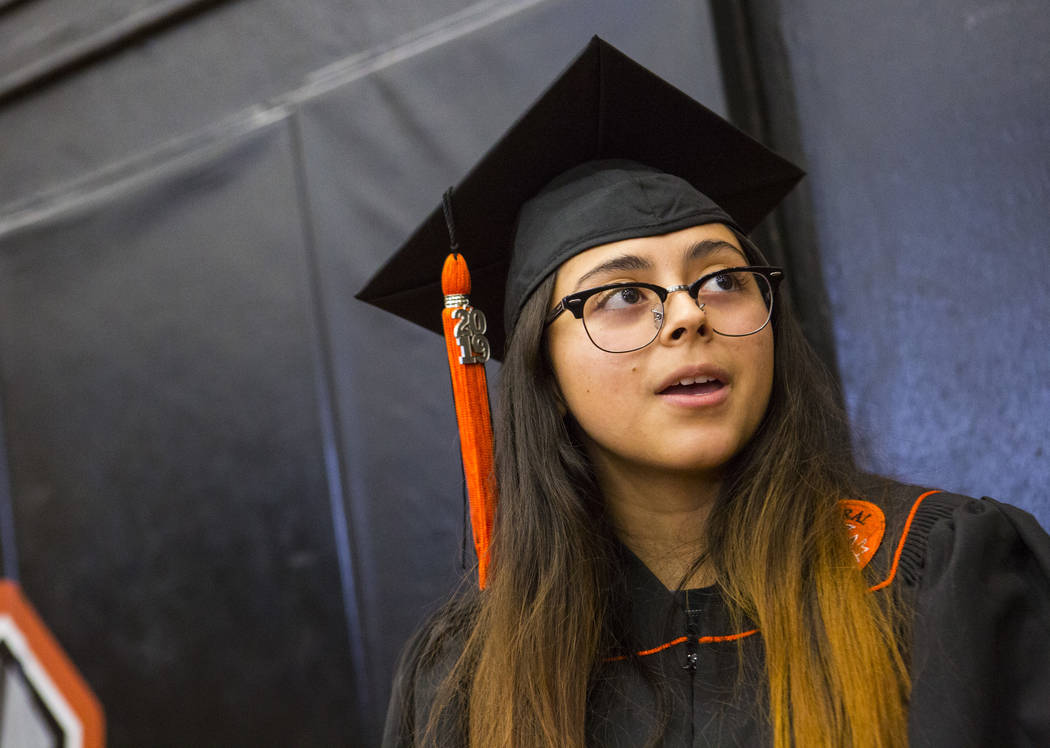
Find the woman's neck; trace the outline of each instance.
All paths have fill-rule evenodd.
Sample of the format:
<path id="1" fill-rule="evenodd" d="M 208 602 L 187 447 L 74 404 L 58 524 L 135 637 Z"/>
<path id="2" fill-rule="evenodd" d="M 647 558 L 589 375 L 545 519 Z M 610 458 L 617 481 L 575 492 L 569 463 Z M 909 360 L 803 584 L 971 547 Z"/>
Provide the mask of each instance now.
<path id="1" fill-rule="evenodd" d="M 614 527 L 620 539 L 653 573 L 668 589 L 706 587 L 714 582 L 713 572 L 706 563 L 690 573 L 691 567 L 705 546 L 707 519 L 719 493 L 720 481 L 704 475 L 638 470 L 620 471 L 611 466 L 596 466 L 599 486 Z"/>

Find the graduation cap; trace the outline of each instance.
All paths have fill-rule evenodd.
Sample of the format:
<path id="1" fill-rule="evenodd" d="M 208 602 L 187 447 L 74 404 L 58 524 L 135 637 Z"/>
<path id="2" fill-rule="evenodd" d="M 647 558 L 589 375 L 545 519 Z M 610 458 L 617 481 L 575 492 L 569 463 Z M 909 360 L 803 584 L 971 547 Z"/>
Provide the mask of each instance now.
<path id="1" fill-rule="evenodd" d="M 484 589 L 496 502 L 492 462 L 492 435 L 483 363 L 490 356 L 502 358 L 506 337 L 530 293 L 565 260 L 589 248 L 622 239 L 659 235 L 696 225 L 721 221 L 746 234 L 791 190 L 803 172 L 596 36 L 573 62 L 462 180 L 356 297 L 444 335 L 450 366 L 480 582 Z M 467 272 L 463 257 L 471 262 L 473 280 Z"/>
<path id="2" fill-rule="evenodd" d="M 669 202 L 692 199 L 696 214 L 663 216 L 645 226 L 622 226 L 623 238 L 658 234 L 731 217 L 730 223 L 746 234 L 793 188 L 804 172 L 598 37 L 594 37 L 583 51 L 450 193 L 458 249 L 469 261 L 473 278 L 471 301 L 486 313 L 492 357 L 502 359 L 506 333 L 529 293 L 572 252 L 584 251 L 586 243 L 560 237 L 562 242 L 536 242 L 514 249 L 517 220 L 523 206 L 555 178 L 588 162 L 620 158 L 679 179 L 664 180 Z M 441 334 L 441 271 L 451 238 L 440 204 L 356 297 Z M 548 222 L 578 236 L 587 233 L 587 225 L 568 225 L 560 220 Z M 649 189 L 662 178 L 654 172 L 637 188 Z M 596 183 L 584 187 L 616 193 L 609 184 Z M 615 224 L 593 233 L 615 235 Z M 608 237 L 589 246 L 616 240 Z M 603 221 L 592 215 L 583 220 Z"/>

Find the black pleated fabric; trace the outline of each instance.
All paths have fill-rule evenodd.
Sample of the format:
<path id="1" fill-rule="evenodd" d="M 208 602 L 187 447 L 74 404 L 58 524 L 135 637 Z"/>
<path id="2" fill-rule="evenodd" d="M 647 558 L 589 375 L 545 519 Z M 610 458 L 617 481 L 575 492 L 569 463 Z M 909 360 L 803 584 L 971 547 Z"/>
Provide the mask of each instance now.
<path id="1" fill-rule="evenodd" d="M 928 526 L 921 580 L 918 585 L 912 650 L 913 691 L 911 701 L 910 737 L 912 746 L 1050 746 L 1050 541 L 1031 514 L 991 499 L 977 500 L 959 496 L 936 495 L 925 512 L 920 527 Z"/>

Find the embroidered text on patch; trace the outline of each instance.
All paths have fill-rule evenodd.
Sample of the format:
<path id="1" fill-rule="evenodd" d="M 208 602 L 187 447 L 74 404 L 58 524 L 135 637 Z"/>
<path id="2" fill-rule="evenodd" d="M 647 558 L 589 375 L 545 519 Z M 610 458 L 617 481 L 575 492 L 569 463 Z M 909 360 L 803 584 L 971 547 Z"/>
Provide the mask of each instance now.
<path id="1" fill-rule="evenodd" d="M 849 499 L 840 501 L 839 505 L 843 512 L 843 517 L 850 536 L 851 547 L 859 567 L 864 568 L 874 555 L 882 541 L 885 530 L 885 517 L 883 511 L 876 505 L 867 501 Z"/>

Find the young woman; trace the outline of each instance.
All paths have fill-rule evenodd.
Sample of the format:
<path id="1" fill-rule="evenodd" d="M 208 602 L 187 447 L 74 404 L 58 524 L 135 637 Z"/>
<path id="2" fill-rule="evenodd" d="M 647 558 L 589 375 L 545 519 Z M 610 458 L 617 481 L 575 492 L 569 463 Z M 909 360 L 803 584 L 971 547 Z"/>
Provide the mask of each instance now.
<path id="1" fill-rule="evenodd" d="M 510 201 L 517 212 L 505 293 L 506 342 L 495 428 L 499 502 L 487 588 L 460 593 L 426 624 L 405 651 L 396 676 L 384 741 L 387 746 L 773 745 L 777 746 L 1050 745 L 1050 541 L 1031 517 L 1010 507 L 863 476 L 852 461 L 848 428 L 831 380 L 811 351 L 777 288 L 783 276 L 745 236 L 755 200 L 776 203 L 765 166 L 724 191 L 754 160 L 756 145 L 742 143 L 712 182 L 710 162 L 696 179 L 658 163 L 665 145 L 639 146 L 642 133 L 577 162 L 529 198 Z M 705 119 L 704 132 L 723 142 L 730 125 Z M 647 114 L 658 120 L 664 111 L 647 97 Z M 599 46 L 604 70 L 612 65 L 608 47 Z M 539 127 L 528 114 L 516 129 Z M 471 194 L 470 177 L 456 192 Z"/>

